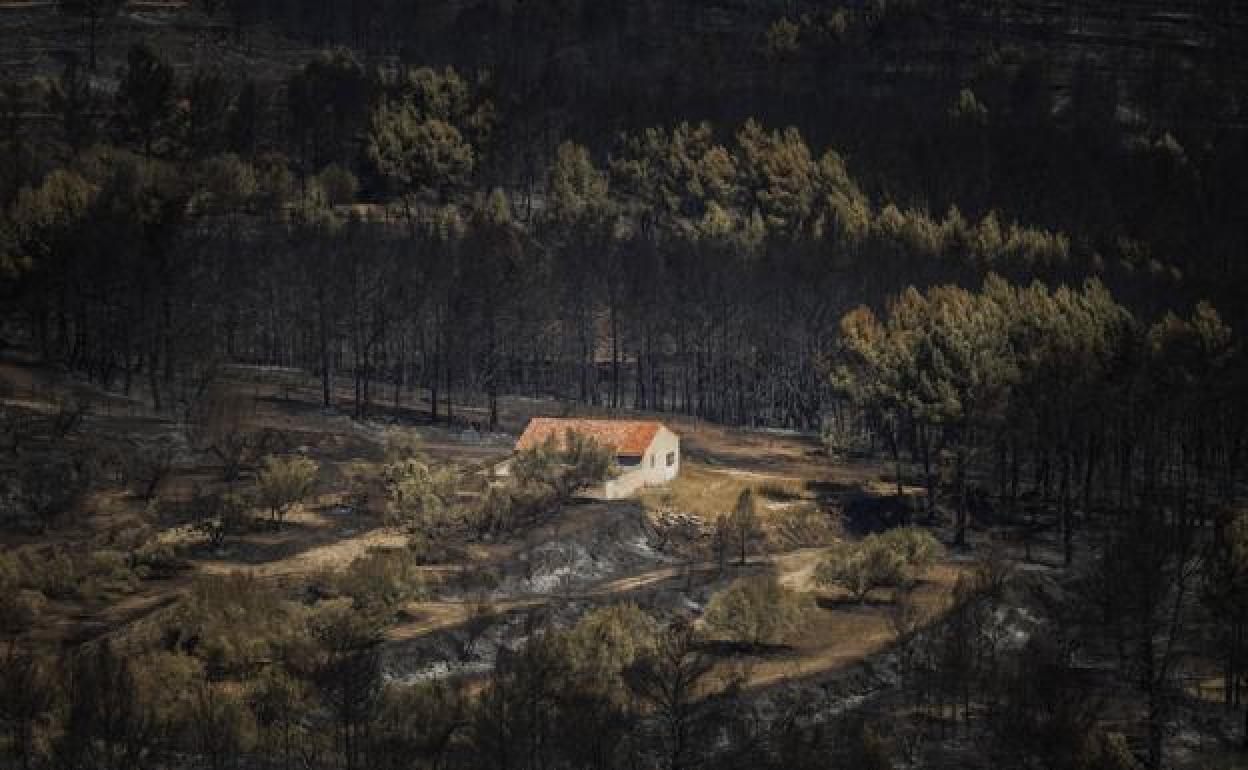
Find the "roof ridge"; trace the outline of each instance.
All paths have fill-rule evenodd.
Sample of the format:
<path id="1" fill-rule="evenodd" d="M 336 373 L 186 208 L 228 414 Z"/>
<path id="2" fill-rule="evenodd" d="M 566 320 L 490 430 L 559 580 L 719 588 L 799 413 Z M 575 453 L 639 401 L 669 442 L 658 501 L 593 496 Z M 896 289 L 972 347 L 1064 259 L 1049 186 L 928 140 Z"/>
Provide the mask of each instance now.
<path id="1" fill-rule="evenodd" d="M 656 437 L 660 429 L 668 430 L 660 420 L 563 417 L 533 417 L 516 443 L 516 450 L 531 449 L 553 438 L 557 444 L 561 444 L 568 430 L 586 435 L 605 445 L 614 447 L 618 455 L 632 456 L 644 454 Z"/>

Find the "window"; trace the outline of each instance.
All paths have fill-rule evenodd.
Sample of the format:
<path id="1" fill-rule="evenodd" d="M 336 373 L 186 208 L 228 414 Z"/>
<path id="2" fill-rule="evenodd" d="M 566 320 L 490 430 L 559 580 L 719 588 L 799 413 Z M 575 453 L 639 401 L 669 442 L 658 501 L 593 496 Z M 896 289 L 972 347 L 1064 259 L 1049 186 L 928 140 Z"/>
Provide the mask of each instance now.
<path id="1" fill-rule="evenodd" d="M 669 468 L 674 466 L 676 457 L 676 452 L 669 452 L 666 456 L 666 464 Z"/>
<path id="2" fill-rule="evenodd" d="M 655 464 L 656 459 L 654 455 L 650 455 L 650 467 L 654 469 L 656 462 Z"/>

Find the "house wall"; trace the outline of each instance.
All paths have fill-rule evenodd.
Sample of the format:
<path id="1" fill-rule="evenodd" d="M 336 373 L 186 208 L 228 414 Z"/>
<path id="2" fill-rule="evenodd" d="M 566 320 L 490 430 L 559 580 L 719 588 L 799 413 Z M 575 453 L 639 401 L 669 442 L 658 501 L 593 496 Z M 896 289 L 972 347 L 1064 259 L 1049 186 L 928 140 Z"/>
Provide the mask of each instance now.
<path id="1" fill-rule="evenodd" d="M 631 466 L 618 477 L 607 482 L 604 486 L 604 496 L 608 499 L 618 499 L 630 496 L 645 486 L 661 485 L 676 478 L 679 474 L 681 461 L 679 437 L 664 427 L 660 429 L 643 456 L 639 466 Z M 668 455 L 671 455 L 672 464 L 668 465 Z"/>

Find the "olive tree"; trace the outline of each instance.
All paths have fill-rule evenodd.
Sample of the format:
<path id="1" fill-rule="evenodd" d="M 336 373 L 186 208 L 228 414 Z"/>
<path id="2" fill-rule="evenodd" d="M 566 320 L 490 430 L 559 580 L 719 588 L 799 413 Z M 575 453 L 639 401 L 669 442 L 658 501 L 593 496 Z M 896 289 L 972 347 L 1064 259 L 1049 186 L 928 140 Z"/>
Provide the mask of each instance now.
<path id="1" fill-rule="evenodd" d="M 291 510 L 310 496 L 315 486 L 319 467 L 317 463 L 309 458 L 297 455 L 288 457 L 270 456 L 265 459 L 257 480 L 258 502 L 270 511 L 274 523 L 280 523 Z"/>
<path id="2" fill-rule="evenodd" d="M 740 578 L 713 596 L 702 619 L 708 630 L 731 640 L 754 647 L 783 643 L 802 628 L 810 602 L 808 598 L 781 584 L 774 574 Z"/>
<path id="3" fill-rule="evenodd" d="M 842 542 L 831 548 L 827 558 L 816 570 L 816 580 L 823 586 L 838 586 L 847 591 L 856 601 L 862 601 L 874 589 L 903 587 L 911 583 L 938 558 L 943 548 L 929 532 L 915 528 L 900 528 L 878 535 L 870 535 L 858 542 Z"/>
<path id="4" fill-rule="evenodd" d="M 560 502 L 570 501 L 580 491 L 592 485 L 609 479 L 616 471 L 614 450 L 590 437 L 569 429 L 562 442 L 553 434 L 538 446 L 518 452 L 512 463 L 512 475 L 522 485 L 534 484 L 549 487 Z"/>

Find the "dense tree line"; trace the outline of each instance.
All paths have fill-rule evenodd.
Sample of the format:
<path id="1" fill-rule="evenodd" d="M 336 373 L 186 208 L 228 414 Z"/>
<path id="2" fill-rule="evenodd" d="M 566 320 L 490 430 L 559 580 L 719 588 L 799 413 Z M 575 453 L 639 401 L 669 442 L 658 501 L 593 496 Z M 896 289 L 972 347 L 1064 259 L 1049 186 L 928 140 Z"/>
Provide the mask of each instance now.
<path id="1" fill-rule="evenodd" d="M 923 294 L 912 288 L 893 301 L 884 320 L 865 308 L 845 316 L 842 336 L 847 356 L 836 377 L 854 402 L 864 406 L 871 426 L 898 463 L 898 485 L 902 484 L 902 455 L 922 466 L 931 511 L 943 461 L 949 463 L 957 503 L 959 542 L 965 537 L 969 468 L 976 463 L 986 470 L 984 481 L 1005 510 L 1018 510 L 1025 495 L 1058 503 L 1069 563 L 1074 510 L 1089 516 L 1096 508 L 1126 511 L 1145 501 L 1196 502 L 1207 517 L 1215 506 L 1234 506 L 1245 438 L 1243 350 L 1213 309 L 1202 303 L 1188 320 L 1169 314 L 1152 325 L 1140 324 L 1095 281 L 1078 290 L 1050 290 L 1039 283 L 1020 290 L 993 276 L 979 294 L 952 287 L 936 287 Z"/>
<path id="2" fill-rule="evenodd" d="M 590 2 L 538 3 L 482 2 L 415 8 L 385 1 L 325 6 L 314 13 L 285 2 L 258 3 L 253 17 L 322 45 L 349 45 L 373 58 L 486 72 L 506 126 L 495 161 L 512 181 L 532 176 L 565 136 L 573 136 L 599 154 L 608 150 L 617 134 L 693 119 L 734 127 L 752 116 L 769 125 L 795 125 L 818 146 L 834 146 L 853 159 L 869 192 L 942 211 L 955 204 L 977 218 L 996 206 L 1048 228 L 1066 230 L 1109 259 L 1129 258 L 1177 266 L 1209 291 L 1231 276 L 1243 286 L 1236 252 L 1244 244 L 1236 217 L 1224 204 L 1242 194 L 1245 63 L 1239 55 L 1245 30 L 1228 1 L 1168 8 L 1165 1 L 1134 3 L 1083 2 L 1043 6 L 1019 0 L 989 3 L 854 2 L 676 2 L 605 8 Z"/>
<path id="3" fill-rule="evenodd" d="M 11 289 L 27 312 L 22 323 L 44 353 L 129 391 L 140 377 L 154 402 L 161 406 L 180 363 L 218 358 L 300 366 L 322 373 L 328 403 L 332 377 L 353 378 L 357 415 L 365 412 L 384 381 L 402 401 L 404 386 L 420 385 L 429 392 L 434 417 L 458 399 L 487 402 L 493 425 L 499 392 L 555 394 L 595 404 L 680 411 L 732 422 L 815 427 L 828 407 L 829 392 L 816 364 L 829 355 L 839 316 L 863 299 L 881 298 L 909 283 L 976 280 L 988 270 L 1018 278 L 1075 281 L 1094 272 L 1135 292 L 1185 289 L 1175 271 L 1155 262 L 1113 261 L 1062 232 L 1018 224 L 995 210 L 973 217 L 952 206 L 944 214 L 871 197 L 835 151 L 813 149 L 796 129 L 773 130 L 751 120 L 724 134 L 705 122 L 622 134 L 599 161 L 588 147 L 563 141 L 527 187 L 496 187 L 504 126 L 486 85 L 428 68 L 369 74 L 343 52 L 316 60 L 287 84 L 287 154 L 259 150 L 255 89 L 206 72 L 179 79 L 152 47 L 133 48 L 106 124 L 100 124 L 73 66 L 41 95 L 59 118 L 52 140 L 23 148 L 5 228 Z"/>

